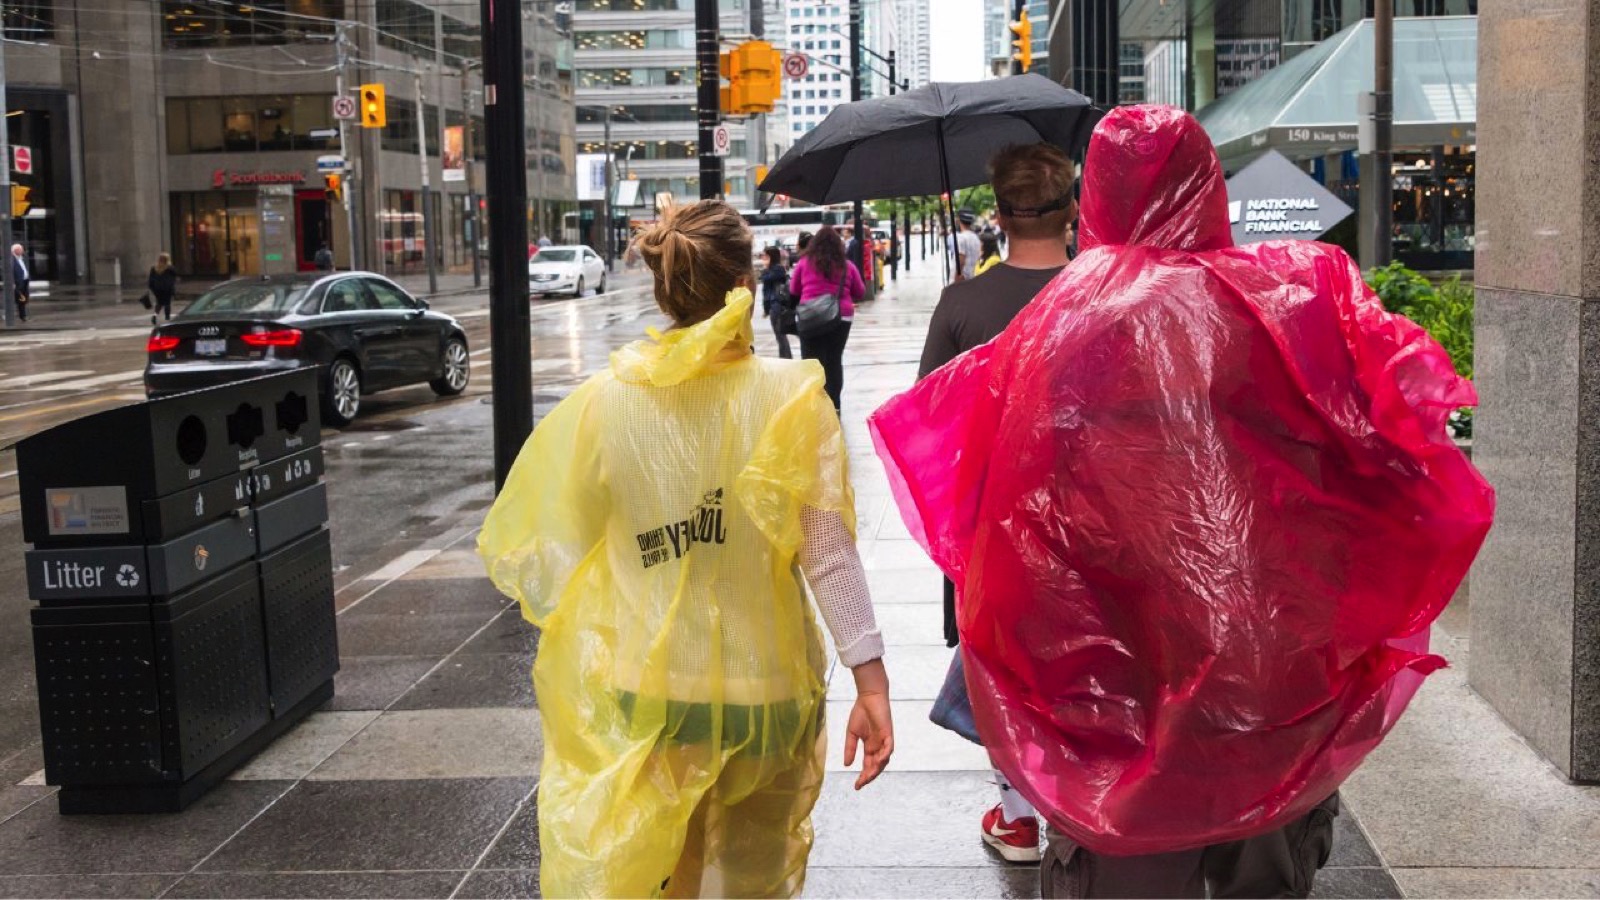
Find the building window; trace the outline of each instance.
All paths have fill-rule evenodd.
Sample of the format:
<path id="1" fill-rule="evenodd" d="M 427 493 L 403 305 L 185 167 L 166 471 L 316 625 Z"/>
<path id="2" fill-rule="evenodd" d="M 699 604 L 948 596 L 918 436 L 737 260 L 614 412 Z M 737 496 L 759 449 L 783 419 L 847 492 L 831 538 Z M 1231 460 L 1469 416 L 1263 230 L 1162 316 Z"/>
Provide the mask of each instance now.
<path id="1" fill-rule="evenodd" d="M 378 43 L 398 51 L 418 56 L 432 56 L 438 49 L 433 9 L 410 0 L 376 0 L 377 31 Z"/>
<path id="2" fill-rule="evenodd" d="M 481 32 L 477 25 L 459 20 L 449 16 L 441 16 L 441 28 L 443 49 L 446 54 L 462 59 L 477 60 L 482 56 L 481 41 Z"/>
<path id="3" fill-rule="evenodd" d="M 693 0 L 577 0 L 576 10 L 580 12 L 608 12 L 673 11 L 677 10 L 688 11 L 693 9 Z"/>
<path id="4" fill-rule="evenodd" d="M 692 69 L 681 67 L 649 68 L 583 69 L 578 74 L 578 88 L 600 88 L 638 86 L 678 86 L 694 83 Z"/>
<path id="5" fill-rule="evenodd" d="M 577 50 L 617 50 L 672 49 L 694 49 L 694 33 L 691 28 L 642 31 L 604 31 L 580 32 L 576 37 Z"/>
<path id="6" fill-rule="evenodd" d="M 689 105 L 670 105 L 666 106 L 649 106 L 615 107 L 613 115 L 614 121 L 635 122 L 693 122 L 697 119 L 695 107 Z M 577 123 L 582 124 L 600 124 L 604 119 L 603 111 L 592 107 L 580 106 L 577 111 Z"/>
<path id="7" fill-rule="evenodd" d="M 35 41 L 51 40 L 55 35 L 54 4 L 48 0 L 13 0 L 4 6 L 4 38 L 12 40 Z"/>
<path id="8" fill-rule="evenodd" d="M 345 0 L 262 0 L 249 4 L 234 3 L 229 0 L 161 0 L 165 45 L 172 48 L 280 44 L 302 42 L 309 36 L 331 35 L 335 30 L 334 21 L 345 17 Z"/>
<path id="9" fill-rule="evenodd" d="M 412 155 L 418 154 L 418 131 L 415 100 L 396 99 L 388 105 L 387 122 L 381 134 L 381 146 L 383 150 Z M 437 105 L 424 104 L 424 132 L 428 140 L 427 155 L 438 156 L 441 130 Z"/>
<path id="10" fill-rule="evenodd" d="M 173 154 L 291 150 L 326 150 L 336 141 L 325 136 L 313 136 L 313 132 L 324 134 L 336 127 L 331 116 L 331 94 L 305 94 L 232 97 L 169 97 L 166 102 L 168 152 Z"/>

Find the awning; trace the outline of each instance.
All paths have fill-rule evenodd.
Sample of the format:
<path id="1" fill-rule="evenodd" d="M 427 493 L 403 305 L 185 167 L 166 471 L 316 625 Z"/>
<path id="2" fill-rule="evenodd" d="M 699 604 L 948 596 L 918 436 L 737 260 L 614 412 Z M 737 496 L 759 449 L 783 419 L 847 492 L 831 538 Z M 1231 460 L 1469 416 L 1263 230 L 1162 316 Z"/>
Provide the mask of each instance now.
<path id="1" fill-rule="evenodd" d="M 1196 113 L 1230 170 L 1271 148 L 1294 160 L 1357 148 L 1358 97 L 1374 88 L 1374 22 L 1364 19 L 1291 59 L 1265 75 Z M 1395 148 L 1476 143 L 1477 17 L 1398 17 L 1394 24 L 1394 144 Z"/>

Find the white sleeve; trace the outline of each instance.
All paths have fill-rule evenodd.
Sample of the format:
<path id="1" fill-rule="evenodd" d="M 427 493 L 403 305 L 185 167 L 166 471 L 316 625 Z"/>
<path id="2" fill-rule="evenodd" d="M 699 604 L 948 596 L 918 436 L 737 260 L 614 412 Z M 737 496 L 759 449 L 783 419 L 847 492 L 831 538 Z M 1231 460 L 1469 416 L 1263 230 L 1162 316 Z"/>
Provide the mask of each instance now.
<path id="1" fill-rule="evenodd" d="M 864 570 L 854 541 L 840 514 L 806 507 L 802 510 L 801 522 L 804 541 L 799 557 L 800 566 L 838 650 L 840 662 L 851 668 L 884 656 L 884 643 L 876 623 Z"/>

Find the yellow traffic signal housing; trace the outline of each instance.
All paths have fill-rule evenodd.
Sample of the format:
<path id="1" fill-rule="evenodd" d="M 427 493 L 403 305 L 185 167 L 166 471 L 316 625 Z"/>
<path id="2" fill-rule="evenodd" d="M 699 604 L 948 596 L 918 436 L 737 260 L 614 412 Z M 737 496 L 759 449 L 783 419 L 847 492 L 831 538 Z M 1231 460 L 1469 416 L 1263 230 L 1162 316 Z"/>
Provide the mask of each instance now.
<path id="1" fill-rule="evenodd" d="M 31 196 L 32 188 L 14 183 L 11 187 L 11 214 L 13 218 L 21 218 L 26 216 L 31 209 Z"/>
<path id="2" fill-rule="evenodd" d="M 1025 9 L 1019 12 L 1019 19 L 1009 24 L 1009 28 L 1016 36 L 1012 43 L 1017 52 L 1012 55 L 1012 59 L 1020 64 L 1021 71 L 1026 72 L 1030 71 L 1032 60 L 1032 24 Z"/>
<path id="3" fill-rule="evenodd" d="M 380 83 L 364 84 L 360 88 L 361 124 L 363 128 L 382 128 L 386 126 L 386 98 L 384 85 Z"/>
<path id="4" fill-rule="evenodd" d="M 324 178 L 325 184 L 325 197 L 328 201 L 335 202 L 340 202 L 342 199 L 342 175 L 338 174 L 326 174 Z"/>
<path id="5" fill-rule="evenodd" d="M 782 90 L 782 55 L 767 41 L 750 41 L 739 45 L 730 55 L 728 66 L 731 84 L 729 112 L 742 114 L 767 113 L 772 111 Z"/>

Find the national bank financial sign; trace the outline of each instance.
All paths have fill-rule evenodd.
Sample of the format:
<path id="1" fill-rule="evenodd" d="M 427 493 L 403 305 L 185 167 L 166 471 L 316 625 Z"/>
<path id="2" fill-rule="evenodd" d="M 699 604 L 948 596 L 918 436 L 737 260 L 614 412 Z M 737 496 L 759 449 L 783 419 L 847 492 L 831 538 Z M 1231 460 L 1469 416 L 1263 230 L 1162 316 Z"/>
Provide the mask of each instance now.
<path id="1" fill-rule="evenodd" d="M 1235 244 L 1240 244 L 1281 239 L 1316 239 L 1349 216 L 1354 210 L 1276 151 L 1269 151 L 1228 180 L 1229 212 Z"/>

